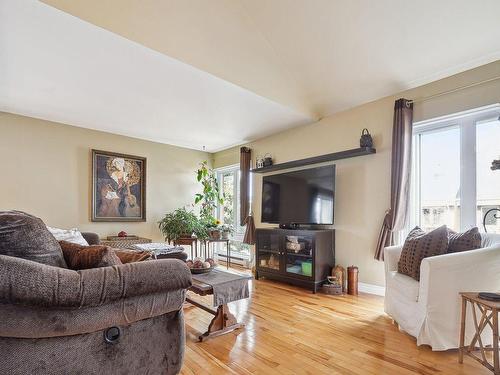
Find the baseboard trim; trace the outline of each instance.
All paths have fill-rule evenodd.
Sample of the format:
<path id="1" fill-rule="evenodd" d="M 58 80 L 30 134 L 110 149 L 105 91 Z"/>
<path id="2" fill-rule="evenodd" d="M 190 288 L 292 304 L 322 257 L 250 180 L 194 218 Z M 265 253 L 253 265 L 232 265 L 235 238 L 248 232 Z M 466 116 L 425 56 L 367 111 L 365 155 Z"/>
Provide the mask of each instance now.
<path id="1" fill-rule="evenodd" d="M 358 286 L 359 291 L 365 293 L 372 294 L 380 296 L 385 296 L 385 287 L 364 283 L 359 283 Z"/>

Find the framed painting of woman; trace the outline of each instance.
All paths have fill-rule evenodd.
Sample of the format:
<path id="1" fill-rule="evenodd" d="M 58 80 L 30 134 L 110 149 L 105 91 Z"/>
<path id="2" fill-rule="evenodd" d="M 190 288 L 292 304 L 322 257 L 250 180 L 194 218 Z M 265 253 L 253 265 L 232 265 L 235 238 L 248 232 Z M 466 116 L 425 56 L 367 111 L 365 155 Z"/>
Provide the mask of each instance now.
<path id="1" fill-rule="evenodd" d="M 95 222 L 100 221 L 115 222 L 146 221 L 146 158 L 135 156 L 97 150 L 92 150 L 92 187 L 91 220 Z"/>

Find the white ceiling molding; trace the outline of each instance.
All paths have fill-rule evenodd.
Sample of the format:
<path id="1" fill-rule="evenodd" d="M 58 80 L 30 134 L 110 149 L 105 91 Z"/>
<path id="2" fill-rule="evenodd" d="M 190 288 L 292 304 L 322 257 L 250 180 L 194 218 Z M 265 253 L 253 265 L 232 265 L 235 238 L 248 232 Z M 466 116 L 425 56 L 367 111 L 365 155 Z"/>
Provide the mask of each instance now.
<path id="1" fill-rule="evenodd" d="M 186 64 L 136 43 L 40 2 L 27 0 L 1 0 L 0 6 L 0 110 L 102 131 L 212 152 L 247 142 L 274 132 L 313 121 L 312 117 L 282 105 Z"/>

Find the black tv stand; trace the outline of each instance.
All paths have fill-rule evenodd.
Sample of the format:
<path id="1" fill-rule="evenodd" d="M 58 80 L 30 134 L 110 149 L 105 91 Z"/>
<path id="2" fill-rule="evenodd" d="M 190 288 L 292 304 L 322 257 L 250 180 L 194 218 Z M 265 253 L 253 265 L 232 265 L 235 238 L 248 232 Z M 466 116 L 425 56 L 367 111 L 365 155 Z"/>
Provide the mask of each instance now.
<path id="1" fill-rule="evenodd" d="M 256 229 L 256 279 L 262 277 L 277 280 L 311 289 L 315 293 L 318 287 L 325 282 L 335 264 L 335 252 L 334 239 L 335 231 L 330 229 L 318 229 L 314 230 L 298 229 Z"/>

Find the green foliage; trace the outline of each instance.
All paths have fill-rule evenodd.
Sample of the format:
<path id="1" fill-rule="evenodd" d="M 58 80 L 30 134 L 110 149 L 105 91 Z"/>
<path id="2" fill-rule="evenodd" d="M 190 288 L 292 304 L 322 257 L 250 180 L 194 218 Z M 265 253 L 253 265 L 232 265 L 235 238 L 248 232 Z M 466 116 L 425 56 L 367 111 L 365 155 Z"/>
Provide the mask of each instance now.
<path id="1" fill-rule="evenodd" d="M 195 205 L 201 205 L 200 210 L 200 219 L 207 225 L 212 225 L 216 222 L 215 213 L 218 203 L 224 204 L 224 200 L 220 193 L 218 181 L 217 180 L 215 171 L 207 166 L 209 162 L 205 161 L 200 164 L 199 168 L 196 172 L 197 181 L 201 183 L 202 187 L 201 193 L 196 193 L 194 201 Z"/>
<path id="2" fill-rule="evenodd" d="M 172 212 L 166 214 L 162 220 L 158 222 L 160 231 L 163 233 L 168 240 L 173 241 L 186 236 L 190 236 L 194 233 L 200 240 L 208 239 L 208 234 L 207 229 L 203 222 L 191 211 L 189 211 L 185 208 L 179 208 Z"/>

